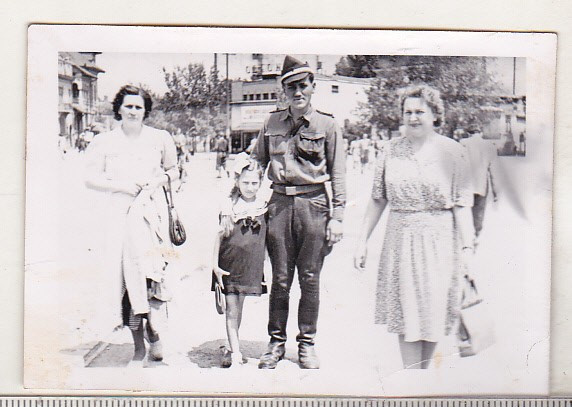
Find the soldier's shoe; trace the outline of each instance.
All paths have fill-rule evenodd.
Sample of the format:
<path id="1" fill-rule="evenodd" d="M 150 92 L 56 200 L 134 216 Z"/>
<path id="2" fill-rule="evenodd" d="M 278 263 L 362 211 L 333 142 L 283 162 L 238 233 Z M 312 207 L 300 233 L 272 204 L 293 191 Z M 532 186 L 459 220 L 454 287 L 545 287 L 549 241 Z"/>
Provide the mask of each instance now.
<path id="1" fill-rule="evenodd" d="M 279 361 L 284 358 L 285 350 L 285 344 L 282 342 L 270 342 L 268 346 L 267 352 L 262 355 L 258 364 L 259 369 L 275 369 Z"/>
<path id="2" fill-rule="evenodd" d="M 304 343 L 300 343 L 298 352 L 300 368 L 305 369 L 320 369 L 320 362 L 313 345 L 308 344 Z"/>

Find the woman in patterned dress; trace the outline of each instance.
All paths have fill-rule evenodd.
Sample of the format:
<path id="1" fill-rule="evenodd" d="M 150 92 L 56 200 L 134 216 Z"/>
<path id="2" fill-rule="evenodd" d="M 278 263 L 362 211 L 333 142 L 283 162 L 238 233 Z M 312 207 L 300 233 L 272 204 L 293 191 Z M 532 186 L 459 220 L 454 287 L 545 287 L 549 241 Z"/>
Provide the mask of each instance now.
<path id="1" fill-rule="evenodd" d="M 428 368 L 438 341 L 451 332 L 456 325 L 460 308 L 461 282 L 467 262 L 473 251 L 473 234 L 471 217 L 472 195 L 469 182 L 469 168 L 461 145 L 434 130 L 442 124 L 444 113 L 443 105 L 438 91 L 426 85 L 418 85 L 406 89 L 399 100 L 404 126 L 404 137 L 393 139 L 383 146 L 375 171 L 372 194 L 367 207 L 354 259 L 357 268 L 364 269 L 367 252 L 367 241 L 385 209 L 389 205 L 389 214 L 379 266 L 375 315 L 375 323 L 387 325 L 388 331 L 398 335 L 404 368 Z"/>
<path id="2" fill-rule="evenodd" d="M 100 278 L 103 288 L 99 293 L 102 312 L 106 314 L 109 326 L 101 329 L 111 329 L 121 325 L 128 326 L 131 330 L 135 348 L 133 361 L 142 363 L 146 355 L 144 336 L 145 330 L 150 344 L 149 360 L 163 360 L 162 346 L 159 335 L 166 322 L 166 303 L 171 298 L 165 284 L 166 269 L 173 251 L 169 238 L 167 205 L 162 186 L 179 178 L 175 145 L 168 132 L 145 126 L 142 121 L 147 118 L 152 108 L 152 99 L 144 89 L 129 85 L 121 88 L 112 103 L 116 120 L 120 120 L 120 125 L 112 131 L 96 136 L 87 149 L 86 184 L 89 188 L 109 193 L 109 204 L 106 213 L 106 247 L 102 254 L 104 265 Z"/>

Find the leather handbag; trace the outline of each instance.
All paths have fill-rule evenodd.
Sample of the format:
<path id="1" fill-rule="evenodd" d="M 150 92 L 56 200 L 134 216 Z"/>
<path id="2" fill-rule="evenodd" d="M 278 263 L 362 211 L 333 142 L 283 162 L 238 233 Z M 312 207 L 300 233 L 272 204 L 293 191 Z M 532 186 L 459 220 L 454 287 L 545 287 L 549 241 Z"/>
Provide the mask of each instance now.
<path id="1" fill-rule="evenodd" d="M 225 298 L 224 293 L 223 295 L 222 289 L 218 281 L 215 281 L 214 285 L 215 299 L 215 306 L 218 313 L 218 314 L 223 315 L 225 312 L 226 305 Z"/>
<path id="2" fill-rule="evenodd" d="M 170 176 L 166 173 L 168 180 L 168 185 L 163 187 L 167 203 L 168 208 L 169 226 L 169 233 L 171 242 L 176 246 L 182 245 L 186 240 L 186 233 L 183 225 L 174 206 L 172 192 L 171 184 L 171 180 Z"/>
<path id="3" fill-rule="evenodd" d="M 457 335 L 460 355 L 462 357 L 474 356 L 494 344 L 495 340 L 495 334 L 494 323 L 488 311 L 485 303 L 478 293 L 474 280 L 468 276 L 465 276 L 465 284 L 460 315 L 461 318 Z"/>

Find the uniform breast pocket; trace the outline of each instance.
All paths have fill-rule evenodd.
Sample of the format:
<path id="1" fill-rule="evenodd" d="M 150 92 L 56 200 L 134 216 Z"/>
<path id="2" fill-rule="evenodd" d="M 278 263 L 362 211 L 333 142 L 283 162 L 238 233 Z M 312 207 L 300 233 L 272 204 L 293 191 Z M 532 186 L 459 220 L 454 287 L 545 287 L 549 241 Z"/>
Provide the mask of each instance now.
<path id="1" fill-rule="evenodd" d="M 281 155 L 285 154 L 287 147 L 287 141 L 286 137 L 282 134 L 270 133 L 266 133 L 265 136 L 268 142 L 269 150 L 270 155 Z"/>
<path id="2" fill-rule="evenodd" d="M 297 152 L 301 157 L 312 161 L 319 160 L 323 159 L 325 155 L 324 151 L 325 139 L 325 134 L 320 132 L 302 131 L 298 134 L 296 141 Z"/>

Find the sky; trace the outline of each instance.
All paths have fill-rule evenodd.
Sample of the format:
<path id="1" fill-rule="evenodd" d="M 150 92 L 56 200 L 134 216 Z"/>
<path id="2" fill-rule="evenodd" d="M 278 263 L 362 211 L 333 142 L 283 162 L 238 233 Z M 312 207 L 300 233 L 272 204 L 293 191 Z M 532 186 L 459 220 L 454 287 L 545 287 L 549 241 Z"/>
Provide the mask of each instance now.
<path id="1" fill-rule="evenodd" d="M 155 93 L 162 95 L 168 90 L 165 84 L 162 68 L 172 71 L 178 66 L 185 66 L 190 63 L 202 63 L 208 72 L 214 63 L 214 54 L 171 54 L 149 53 L 103 53 L 97 56 L 97 65 L 106 72 L 98 75 L 98 97 L 103 99 L 106 95 L 110 100 L 122 86 L 128 84 L 145 84 Z M 489 64 L 503 85 L 503 91 L 508 94 L 512 93 L 513 58 L 491 58 Z M 251 54 L 229 54 L 229 78 L 234 79 L 248 79 L 248 75 L 245 71 L 245 66 L 252 63 Z M 517 72 L 516 94 L 525 94 L 525 59 L 517 58 L 516 68 Z M 319 56 L 323 61 L 325 74 L 332 73 L 340 56 Z M 226 54 L 218 54 L 218 68 L 221 75 L 226 75 Z"/>

